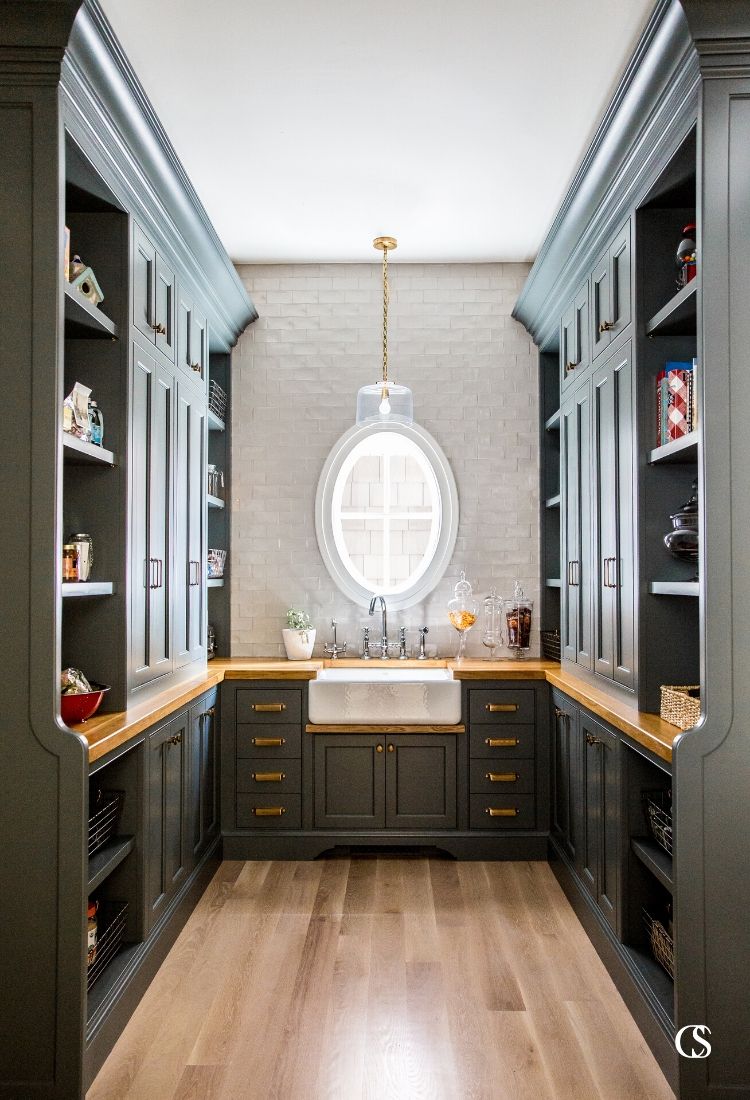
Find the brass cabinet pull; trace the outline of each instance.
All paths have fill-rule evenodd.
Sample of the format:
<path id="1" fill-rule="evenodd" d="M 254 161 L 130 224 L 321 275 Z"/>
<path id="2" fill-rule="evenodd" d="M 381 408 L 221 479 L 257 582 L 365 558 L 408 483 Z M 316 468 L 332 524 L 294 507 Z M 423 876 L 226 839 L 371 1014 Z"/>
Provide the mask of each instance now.
<path id="1" fill-rule="evenodd" d="M 259 747 L 282 747 L 286 742 L 285 738 L 280 737 L 278 738 L 271 738 L 253 737 L 251 741 L 252 745 Z"/>
<path id="2" fill-rule="evenodd" d="M 383 750 L 383 745 L 379 743 L 376 747 L 376 751 L 377 753 L 381 753 L 385 750 Z"/>
<path id="3" fill-rule="evenodd" d="M 575 370 L 578 364 L 571 362 L 566 362 L 565 367 L 565 373 L 568 374 Z"/>
<path id="4" fill-rule="evenodd" d="M 159 323 L 152 323 L 151 326 L 152 330 L 158 335 L 166 335 L 167 331 L 163 324 Z"/>
<path id="5" fill-rule="evenodd" d="M 190 366 L 191 370 L 195 372 L 199 372 L 201 371 L 201 367 L 199 363 L 191 363 Z"/>
<path id="6" fill-rule="evenodd" d="M 489 747 L 516 747 L 519 743 L 519 738 L 485 738 L 485 744 Z"/>
<path id="7" fill-rule="evenodd" d="M 176 734 L 168 739 L 168 744 L 175 745 L 181 744 L 182 740 L 182 734 Z"/>
<path id="8" fill-rule="evenodd" d="M 280 817 L 286 812 L 284 807 L 253 807 L 252 810 L 253 815 L 257 817 Z"/>
<path id="9" fill-rule="evenodd" d="M 518 808 L 514 807 L 507 808 L 487 807 L 485 812 L 491 817 L 513 817 L 517 816 L 519 812 Z"/>
<path id="10" fill-rule="evenodd" d="M 556 706 L 554 709 L 555 716 L 558 718 L 562 717 L 564 713 L 562 709 Z"/>
<path id="11" fill-rule="evenodd" d="M 587 745 L 592 746 L 603 745 L 604 743 L 603 739 L 598 738 L 591 734 L 586 734 L 586 741 Z"/>
<path id="12" fill-rule="evenodd" d="M 286 704 L 282 703 L 260 703 L 258 704 L 251 704 L 251 709 L 259 713 L 278 713 L 283 712 L 286 708 Z"/>
<path id="13" fill-rule="evenodd" d="M 503 773 L 497 773 L 489 772 L 485 774 L 485 778 L 491 782 L 516 782 L 519 778 L 519 773 L 515 772 Z"/>
<path id="14" fill-rule="evenodd" d="M 263 772 L 259 773 L 251 773 L 252 779 L 257 782 L 282 782 L 286 777 L 285 773 L 281 772 Z"/>
<path id="15" fill-rule="evenodd" d="M 615 327 L 614 322 L 608 321 L 604 321 L 599 324 L 599 333 L 602 334 L 606 332 L 610 331 Z"/>
<path id="16" fill-rule="evenodd" d="M 395 750 L 395 746 L 393 744 L 389 744 L 388 747 L 388 752 L 392 754 Z"/>
<path id="17" fill-rule="evenodd" d="M 205 713 L 205 717 L 214 717 L 215 715 L 215 706 L 211 706 Z"/>
<path id="18" fill-rule="evenodd" d="M 499 704 L 494 704 L 490 703 L 485 705 L 486 710 L 491 713 L 513 713 L 519 710 L 518 704 L 509 704 L 505 703 Z"/>

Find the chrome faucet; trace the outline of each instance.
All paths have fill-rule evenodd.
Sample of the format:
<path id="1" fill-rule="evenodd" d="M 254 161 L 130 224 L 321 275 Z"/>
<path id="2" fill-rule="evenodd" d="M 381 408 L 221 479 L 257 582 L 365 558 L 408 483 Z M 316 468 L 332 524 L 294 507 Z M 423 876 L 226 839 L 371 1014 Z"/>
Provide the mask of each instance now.
<path id="1" fill-rule="evenodd" d="M 419 653 L 418 660 L 427 660 L 425 648 L 425 640 L 426 636 L 429 631 L 426 626 L 419 629 L 419 636 L 420 640 L 419 647 Z"/>
<path id="2" fill-rule="evenodd" d="M 380 659 L 385 660 L 389 659 L 387 629 L 387 612 L 386 603 L 382 595 L 374 595 L 371 600 L 369 608 L 369 614 L 373 615 L 375 610 L 376 604 L 379 600 L 382 617 L 382 631 L 380 645 L 381 652 Z"/>

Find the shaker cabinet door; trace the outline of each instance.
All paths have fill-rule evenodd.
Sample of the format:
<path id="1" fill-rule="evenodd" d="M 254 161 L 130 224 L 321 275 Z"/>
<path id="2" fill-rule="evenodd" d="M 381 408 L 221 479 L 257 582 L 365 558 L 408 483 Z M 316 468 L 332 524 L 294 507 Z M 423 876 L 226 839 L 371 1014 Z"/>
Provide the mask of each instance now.
<path id="1" fill-rule="evenodd" d="M 176 496 L 174 512 L 175 548 L 173 618 L 175 668 L 204 657 L 206 642 L 205 579 L 206 505 L 205 480 L 206 446 L 206 398 L 181 381 L 177 386 L 176 465 Z"/>
<path id="2" fill-rule="evenodd" d="M 134 228 L 132 269 L 133 323 L 137 329 L 153 343 L 155 338 L 155 317 L 154 313 L 156 265 L 156 250 L 148 238 L 136 224 Z"/>
<path id="3" fill-rule="evenodd" d="M 565 658 L 591 669 L 592 660 L 591 499 L 591 383 L 588 379 L 566 400 L 561 413 L 561 504 L 562 526 L 562 645 Z"/>
<path id="4" fill-rule="evenodd" d="M 315 827 L 335 829 L 382 829 L 385 825 L 385 735 L 365 734 L 316 734 L 314 748 L 315 767 L 314 771 L 315 791 L 314 799 Z"/>
<path id="5" fill-rule="evenodd" d="M 161 255 L 156 255 L 154 282 L 155 288 L 154 305 L 156 346 L 171 362 L 175 362 L 176 342 L 175 319 L 175 297 L 176 285 L 175 274 Z"/>
<path id="6" fill-rule="evenodd" d="M 217 692 L 213 691 L 190 709 L 189 729 L 188 794 L 189 864 L 194 867 L 200 860 L 217 834 L 219 826 L 218 805 L 218 721 Z"/>
<path id="7" fill-rule="evenodd" d="M 386 827 L 408 829 L 451 829 L 456 827 L 456 736 L 452 734 L 395 734 L 386 738 Z"/>
<path id="8" fill-rule="evenodd" d="M 186 858 L 187 852 L 186 807 L 187 752 L 189 727 L 187 711 L 154 730 L 148 737 L 147 838 L 147 924 L 150 929 L 168 907 L 187 874 Z"/>

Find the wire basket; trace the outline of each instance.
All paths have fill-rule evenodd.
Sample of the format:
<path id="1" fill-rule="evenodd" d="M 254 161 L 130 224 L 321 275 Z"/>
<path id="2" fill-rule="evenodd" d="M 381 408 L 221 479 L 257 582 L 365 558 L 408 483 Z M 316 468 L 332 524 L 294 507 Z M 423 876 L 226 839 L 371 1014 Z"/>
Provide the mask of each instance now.
<path id="1" fill-rule="evenodd" d="M 542 654 L 547 660 L 560 661 L 561 655 L 561 644 L 559 631 L 555 630 L 542 630 L 540 633 Z"/>
<path id="2" fill-rule="evenodd" d="M 668 854 L 673 855 L 672 797 L 669 789 L 649 792 L 644 792 L 643 797 L 645 812 L 649 829 L 654 839 Z"/>
<path id="3" fill-rule="evenodd" d="M 653 955 L 669 976 L 674 980 L 674 944 L 673 939 L 661 921 L 653 917 L 644 908 L 643 916 Z"/>
<path id="4" fill-rule="evenodd" d="M 95 954 L 87 970 L 87 990 L 90 990 L 103 973 L 119 951 L 124 937 L 128 907 L 127 902 L 110 900 L 99 902 L 97 914 L 99 926 L 104 929 L 97 937 Z"/>
<path id="5" fill-rule="evenodd" d="M 699 720 L 701 711 L 700 690 L 700 685 L 661 685 L 660 689 L 661 693 L 660 715 L 663 720 L 683 730 L 689 729 L 695 726 Z"/>
<path id="6" fill-rule="evenodd" d="M 122 791 L 101 792 L 101 800 L 88 820 L 88 855 L 90 856 L 100 849 L 110 838 L 114 831 L 124 795 Z"/>
<path id="7" fill-rule="evenodd" d="M 222 421 L 226 419 L 227 401 L 227 393 L 215 380 L 211 380 L 209 388 L 208 409 L 213 413 Z"/>
<path id="8" fill-rule="evenodd" d="M 227 552 L 226 550 L 214 549 L 209 548 L 207 555 L 207 572 L 208 578 L 222 578 L 224 574 Z"/>

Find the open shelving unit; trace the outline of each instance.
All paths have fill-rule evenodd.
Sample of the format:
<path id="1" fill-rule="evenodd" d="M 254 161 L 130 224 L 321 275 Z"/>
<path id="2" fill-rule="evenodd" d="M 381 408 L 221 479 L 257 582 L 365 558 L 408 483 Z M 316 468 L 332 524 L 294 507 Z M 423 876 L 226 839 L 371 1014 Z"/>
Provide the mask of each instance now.
<path id="1" fill-rule="evenodd" d="M 540 483 L 541 575 L 543 579 L 540 602 L 539 626 L 542 631 L 559 631 L 561 611 L 561 570 L 560 547 L 561 525 L 560 464 L 560 389 L 559 360 L 556 351 L 542 351 L 539 358 L 540 430 L 541 445 L 540 464 Z"/>
<path id="2" fill-rule="evenodd" d="M 92 444 L 67 433 L 63 433 L 64 462 L 71 465 L 87 465 L 116 466 L 114 453 L 102 446 Z"/>
<path id="3" fill-rule="evenodd" d="M 231 493 L 231 454 L 225 420 L 219 419 L 209 408 L 208 415 L 208 462 L 222 470 L 224 477 L 223 498 L 208 495 L 208 548 L 230 550 L 231 532 L 231 511 L 227 504 Z M 224 577 L 208 579 L 208 624 L 213 627 L 216 639 L 216 655 L 224 657 L 230 654 L 230 591 L 228 579 L 231 568 L 231 554 L 228 553 Z M 209 392 L 211 380 L 215 380 L 227 394 L 228 409 L 231 409 L 231 375 L 229 355 L 211 354 L 209 361 Z"/>
<path id="4" fill-rule="evenodd" d="M 94 305 L 69 283 L 65 283 L 64 287 L 65 297 L 65 336 L 76 338 L 107 339 L 118 339 L 118 329 L 114 322 L 96 306 Z"/>

